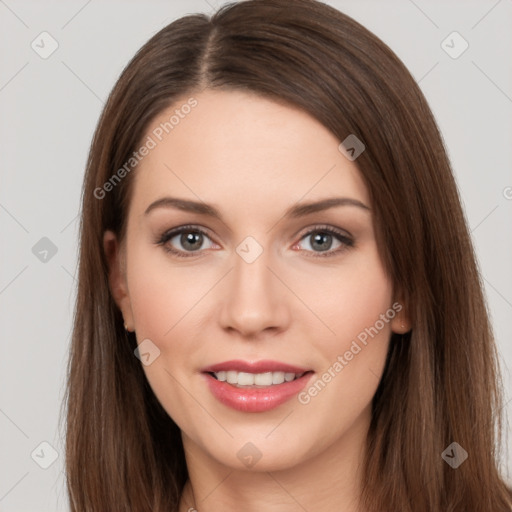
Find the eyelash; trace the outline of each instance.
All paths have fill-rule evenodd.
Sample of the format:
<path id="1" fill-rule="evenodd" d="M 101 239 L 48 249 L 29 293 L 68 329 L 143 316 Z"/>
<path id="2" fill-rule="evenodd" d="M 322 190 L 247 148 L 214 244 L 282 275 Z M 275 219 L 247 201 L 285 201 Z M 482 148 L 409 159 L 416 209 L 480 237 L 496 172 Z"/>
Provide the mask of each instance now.
<path id="1" fill-rule="evenodd" d="M 335 250 L 321 251 L 304 251 L 307 252 L 312 252 L 312 257 L 320 257 L 322 258 L 335 256 L 351 248 L 355 245 L 353 240 L 342 232 L 334 228 L 320 224 L 302 235 L 298 242 L 313 234 L 318 233 L 328 234 L 334 236 L 338 241 L 342 243 L 342 246 Z M 207 232 L 195 225 L 187 225 L 164 232 L 156 241 L 156 244 L 163 247 L 166 252 L 181 258 L 187 258 L 197 256 L 200 251 L 190 251 L 186 252 L 175 249 L 167 245 L 167 242 L 176 236 L 185 233 L 198 233 L 210 238 Z"/>

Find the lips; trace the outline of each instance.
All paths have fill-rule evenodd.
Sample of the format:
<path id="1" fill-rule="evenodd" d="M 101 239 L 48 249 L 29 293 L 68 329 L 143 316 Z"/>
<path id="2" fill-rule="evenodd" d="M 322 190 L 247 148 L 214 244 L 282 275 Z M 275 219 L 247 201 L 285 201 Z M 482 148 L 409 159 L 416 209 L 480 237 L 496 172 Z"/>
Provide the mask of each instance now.
<path id="1" fill-rule="evenodd" d="M 250 362 L 238 360 L 232 360 L 206 367 L 201 371 L 213 396 L 223 404 L 242 412 L 264 412 L 279 406 L 301 391 L 310 379 L 314 372 L 309 369 L 274 361 L 266 361 Z"/>
<path id="2" fill-rule="evenodd" d="M 309 371 L 309 369 L 291 365 L 275 361 L 266 360 L 254 362 L 250 362 L 239 360 L 231 360 L 206 367 L 202 369 L 202 372 L 209 373 L 224 371 L 233 371 L 257 374 L 257 373 L 276 372 L 280 371 L 287 373 L 301 374 Z"/>

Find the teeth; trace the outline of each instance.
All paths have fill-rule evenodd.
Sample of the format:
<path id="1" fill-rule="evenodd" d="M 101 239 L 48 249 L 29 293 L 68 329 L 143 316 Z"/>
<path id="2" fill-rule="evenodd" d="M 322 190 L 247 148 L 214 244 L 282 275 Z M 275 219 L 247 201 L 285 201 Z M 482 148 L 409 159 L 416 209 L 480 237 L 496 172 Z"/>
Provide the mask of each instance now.
<path id="1" fill-rule="evenodd" d="M 285 373 L 283 372 L 272 372 L 272 384 L 279 384 L 284 382 L 285 378 Z"/>
<path id="2" fill-rule="evenodd" d="M 254 385 L 254 383 L 255 375 L 253 374 L 243 372 L 239 372 L 238 375 L 238 382 L 236 382 L 240 385 Z"/>
<path id="3" fill-rule="evenodd" d="M 268 386 L 272 385 L 273 381 L 273 377 L 272 372 L 266 372 L 268 373 L 256 374 L 254 376 L 254 384 L 262 386 Z"/>
<path id="4" fill-rule="evenodd" d="M 269 372 L 256 374 L 244 372 L 231 371 L 222 371 L 213 373 L 219 381 L 225 381 L 230 384 L 241 386 L 268 386 L 281 384 L 285 382 L 290 382 L 302 376 L 304 374 L 287 373 L 278 371 L 276 372 Z"/>
<path id="5" fill-rule="evenodd" d="M 232 384 L 236 384 L 238 381 L 238 372 L 234 371 L 227 371 L 226 374 L 226 379 L 228 383 Z"/>
<path id="6" fill-rule="evenodd" d="M 226 381 L 227 377 L 227 372 L 225 371 L 220 371 L 215 374 L 218 380 L 221 381 Z"/>

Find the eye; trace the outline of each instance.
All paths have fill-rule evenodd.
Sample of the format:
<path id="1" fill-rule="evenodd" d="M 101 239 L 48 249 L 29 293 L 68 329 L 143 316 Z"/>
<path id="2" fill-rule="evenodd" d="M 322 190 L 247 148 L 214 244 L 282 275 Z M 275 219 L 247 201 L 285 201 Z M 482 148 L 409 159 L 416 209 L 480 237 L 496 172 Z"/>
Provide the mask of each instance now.
<path id="1" fill-rule="evenodd" d="M 306 241 L 306 252 L 313 252 L 312 256 L 317 257 L 324 257 L 336 255 L 354 246 L 354 242 L 352 238 L 345 233 L 337 229 L 327 226 L 318 226 L 308 232 L 300 239 Z M 300 242 L 292 247 L 295 248 L 299 246 Z"/>
<path id="2" fill-rule="evenodd" d="M 156 244 L 162 246 L 166 252 L 171 253 L 178 257 L 191 257 L 199 255 L 205 249 L 209 249 L 218 247 L 211 239 L 206 231 L 194 225 L 186 225 L 165 232 L 156 240 Z M 314 257 L 326 257 L 336 255 L 354 246 L 354 241 L 349 235 L 342 231 L 329 226 L 317 226 L 306 233 L 299 239 L 307 242 L 304 250 L 309 253 Z M 300 246 L 300 242 L 293 246 L 294 249 Z"/>
<path id="3" fill-rule="evenodd" d="M 195 226 L 183 226 L 163 233 L 161 237 L 157 240 L 156 244 L 163 246 L 164 250 L 179 257 L 186 257 L 195 256 L 202 250 L 210 248 L 214 245 L 207 233 L 203 230 Z M 206 241 L 210 241 L 210 245 L 206 247 L 203 246 Z"/>

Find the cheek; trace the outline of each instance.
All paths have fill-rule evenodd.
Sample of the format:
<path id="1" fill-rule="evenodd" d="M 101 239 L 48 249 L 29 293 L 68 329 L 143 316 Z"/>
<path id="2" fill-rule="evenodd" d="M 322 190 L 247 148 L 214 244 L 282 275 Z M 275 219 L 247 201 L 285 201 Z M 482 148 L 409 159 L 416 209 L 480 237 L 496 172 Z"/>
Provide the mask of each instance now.
<path id="1" fill-rule="evenodd" d="M 376 248 L 372 246 L 343 261 L 338 265 L 314 272 L 301 272 L 305 277 L 300 285 L 301 289 L 298 294 L 307 298 L 307 302 L 315 314 L 330 330 L 331 334 L 324 328 L 326 335 L 319 338 L 327 341 L 329 347 L 336 349 L 342 349 L 361 333 L 375 325 L 381 314 L 385 314 L 392 305 L 392 285 L 379 259 Z M 378 327 L 385 333 L 390 334 L 389 321 L 383 327 L 379 322 Z"/>
<path id="2" fill-rule="evenodd" d="M 201 411 L 197 409 L 197 404 L 183 386 L 189 376 L 190 368 L 187 364 L 197 347 L 190 326 L 202 312 L 200 299 L 207 291 L 206 285 L 193 276 L 193 269 L 173 268 L 161 255 L 134 248 L 128 270 L 129 279 L 128 284 L 138 343 L 148 339 L 159 349 L 159 355 L 151 364 L 143 367 L 147 379 L 159 402 L 180 428 L 190 425 L 201 424 Z"/>
<path id="3" fill-rule="evenodd" d="M 134 319 L 138 334 L 154 339 L 155 343 L 160 343 L 170 334 L 181 318 L 185 316 L 197 299 L 196 295 L 190 287 L 185 289 L 181 287 L 179 279 L 167 280 L 160 275 L 155 279 L 151 275 L 151 271 L 145 270 L 144 275 L 144 281 L 135 281 L 130 290 L 131 302 Z"/>
<path id="4" fill-rule="evenodd" d="M 342 350 L 361 334 L 362 339 L 366 330 L 374 326 L 380 315 L 386 313 L 392 303 L 391 285 L 378 257 L 376 247 L 370 245 L 356 255 L 329 267 L 313 267 L 309 264 L 302 263 L 292 270 L 282 269 L 283 276 L 296 295 L 302 298 L 313 315 L 298 314 L 305 304 L 295 304 L 294 297 L 290 297 L 290 309 L 294 318 L 293 323 L 299 324 L 306 322 L 308 330 L 314 327 L 324 330 L 327 336 L 312 337 L 326 341 L 331 349 Z M 150 339 L 164 351 L 186 327 L 201 323 L 201 316 L 209 317 L 208 305 L 210 297 L 206 297 L 222 274 L 219 269 L 190 266 L 173 266 L 161 251 L 150 250 L 135 246 L 131 248 L 132 257 L 128 269 L 130 298 L 138 337 Z M 384 335 L 390 331 L 387 323 L 382 330 Z M 328 330 L 318 324 L 319 318 Z M 188 338 L 193 333 L 188 329 Z"/>
<path id="5" fill-rule="evenodd" d="M 309 298 L 316 307 L 316 311 L 331 331 L 331 335 L 318 337 L 315 349 L 320 352 L 324 366 L 317 376 L 319 380 L 329 381 L 325 388 L 320 382 L 312 392 L 314 396 L 322 389 L 322 397 L 316 403 L 342 403 L 346 412 L 352 409 L 352 414 L 357 414 L 361 407 L 367 405 L 373 396 L 384 368 L 391 331 L 391 321 L 397 313 L 393 307 L 392 284 L 382 266 L 376 250 L 366 250 L 364 258 L 360 256 L 345 266 L 341 265 L 338 270 L 331 272 L 322 293 L 316 292 Z"/>
<path id="6" fill-rule="evenodd" d="M 202 297 L 208 290 L 208 279 L 198 279 L 197 274 L 192 267 L 174 267 L 167 261 L 164 252 L 159 250 L 144 251 L 134 248 L 131 261 L 128 270 L 129 280 L 128 284 L 130 296 L 131 306 L 138 335 L 152 339 L 157 344 L 163 344 L 172 337 L 175 331 L 190 320 L 190 314 L 199 304 Z"/>

